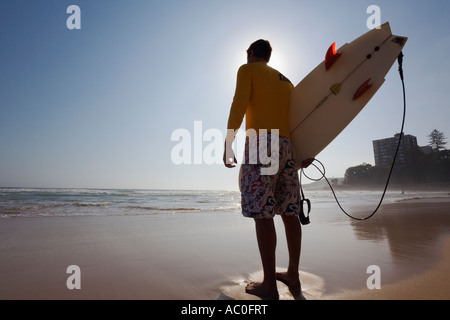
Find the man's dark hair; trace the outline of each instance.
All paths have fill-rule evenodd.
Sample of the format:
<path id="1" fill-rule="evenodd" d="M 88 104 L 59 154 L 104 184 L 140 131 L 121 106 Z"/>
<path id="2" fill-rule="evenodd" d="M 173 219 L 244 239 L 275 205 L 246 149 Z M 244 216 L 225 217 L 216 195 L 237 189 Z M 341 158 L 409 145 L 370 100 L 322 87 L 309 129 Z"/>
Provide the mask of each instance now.
<path id="1" fill-rule="evenodd" d="M 272 48 L 269 41 L 261 39 L 260 39 L 251 44 L 248 50 L 247 49 L 247 54 L 249 54 L 253 51 L 254 56 L 257 58 L 262 58 L 266 60 L 267 62 L 269 61 L 271 56 Z"/>

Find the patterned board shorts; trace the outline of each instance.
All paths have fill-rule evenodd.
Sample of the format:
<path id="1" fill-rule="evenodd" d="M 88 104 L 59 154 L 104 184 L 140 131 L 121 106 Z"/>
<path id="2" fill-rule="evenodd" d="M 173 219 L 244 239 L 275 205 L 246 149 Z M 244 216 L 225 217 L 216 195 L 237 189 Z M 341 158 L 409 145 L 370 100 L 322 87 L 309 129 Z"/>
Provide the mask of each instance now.
<path id="1" fill-rule="evenodd" d="M 273 218 L 275 214 L 282 215 L 293 215 L 298 216 L 300 213 L 300 188 L 298 174 L 295 164 L 295 159 L 293 147 L 290 141 L 287 137 L 281 136 L 275 134 L 268 133 L 246 139 L 245 148 L 245 157 L 241 169 L 241 197 L 242 213 L 245 217 L 258 218 Z M 278 139 L 278 153 L 275 147 Z M 252 152 L 252 150 L 258 150 L 258 152 Z M 263 152 L 266 156 L 265 160 Z"/>

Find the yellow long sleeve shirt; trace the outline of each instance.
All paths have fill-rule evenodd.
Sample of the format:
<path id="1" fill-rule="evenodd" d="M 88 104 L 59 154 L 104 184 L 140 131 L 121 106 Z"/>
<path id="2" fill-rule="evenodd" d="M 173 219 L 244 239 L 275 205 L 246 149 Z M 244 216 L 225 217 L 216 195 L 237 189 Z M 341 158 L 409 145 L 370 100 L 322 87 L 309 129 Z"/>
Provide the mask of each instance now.
<path id="1" fill-rule="evenodd" d="M 290 93 L 293 88 L 292 83 L 278 71 L 270 67 L 264 62 L 256 62 L 243 65 L 238 70 L 236 89 L 229 116 L 227 128 L 235 131 L 240 128 L 245 114 L 246 118 L 246 130 L 253 129 L 258 133 L 262 128 L 269 132 L 273 129 L 278 129 L 280 135 L 290 137 L 288 114 L 290 97 Z M 226 140 L 235 139 L 228 134 Z"/>

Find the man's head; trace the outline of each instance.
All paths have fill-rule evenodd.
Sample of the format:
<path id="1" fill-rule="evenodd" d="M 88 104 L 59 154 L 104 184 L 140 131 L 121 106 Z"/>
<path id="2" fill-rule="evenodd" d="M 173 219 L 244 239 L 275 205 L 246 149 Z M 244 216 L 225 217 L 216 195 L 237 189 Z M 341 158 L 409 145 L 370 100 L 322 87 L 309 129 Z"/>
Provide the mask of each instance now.
<path id="1" fill-rule="evenodd" d="M 247 51 L 247 59 L 248 63 L 256 62 L 261 61 L 269 62 L 271 56 L 272 48 L 270 44 L 267 40 L 260 39 L 251 44 Z"/>

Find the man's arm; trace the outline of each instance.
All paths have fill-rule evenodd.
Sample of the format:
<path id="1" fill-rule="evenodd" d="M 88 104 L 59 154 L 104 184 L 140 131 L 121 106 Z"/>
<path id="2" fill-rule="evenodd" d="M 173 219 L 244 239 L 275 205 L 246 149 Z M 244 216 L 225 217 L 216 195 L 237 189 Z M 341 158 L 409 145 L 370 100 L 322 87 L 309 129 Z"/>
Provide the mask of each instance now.
<path id="1" fill-rule="evenodd" d="M 237 162 L 235 156 L 232 146 L 237 131 L 241 125 L 250 99 L 251 91 L 251 74 L 248 68 L 248 65 L 242 65 L 239 70 L 238 73 L 235 93 L 228 120 L 227 129 L 227 133 L 225 141 L 223 161 L 226 167 L 233 168 Z"/>
<path id="2" fill-rule="evenodd" d="M 228 120 L 227 129 L 231 129 L 235 131 L 240 128 L 242 122 L 248 105 L 250 100 L 252 82 L 251 84 L 251 73 L 248 65 L 244 65 L 239 68 L 237 76 L 237 80 L 235 93 L 231 107 L 229 116 Z"/>

